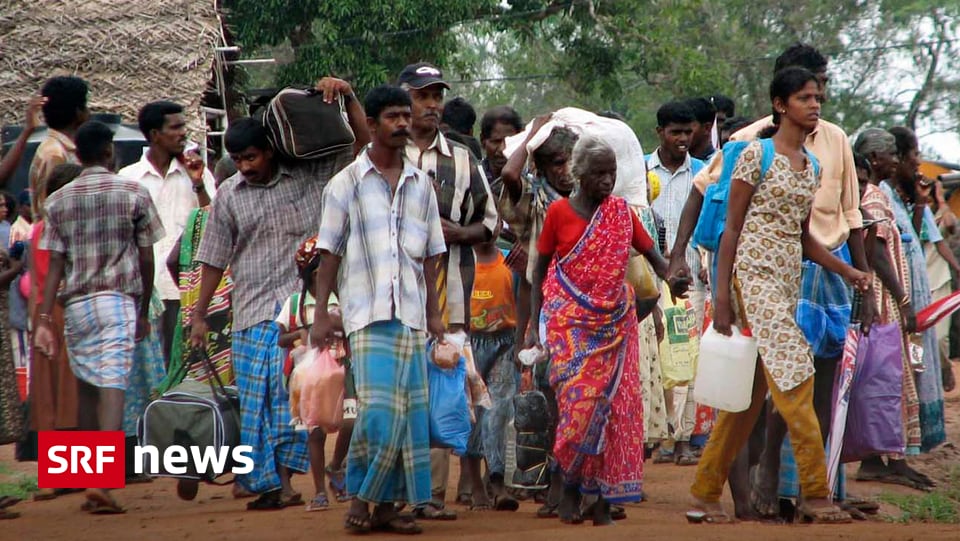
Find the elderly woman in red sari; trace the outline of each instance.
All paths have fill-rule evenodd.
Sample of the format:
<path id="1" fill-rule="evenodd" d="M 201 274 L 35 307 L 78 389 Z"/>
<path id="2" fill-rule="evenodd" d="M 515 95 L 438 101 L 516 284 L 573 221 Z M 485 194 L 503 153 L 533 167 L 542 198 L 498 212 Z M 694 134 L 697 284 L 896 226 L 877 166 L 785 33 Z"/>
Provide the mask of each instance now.
<path id="1" fill-rule="evenodd" d="M 558 511 L 563 523 L 583 522 L 580 507 L 581 494 L 599 497 L 592 507 L 594 524 L 610 524 L 610 503 L 639 501 L 642 485 L 643 422 L 639 368 L 638 324 L 631 287 L 625 284 L 627 261 L 632 248 L 649 258 L 659 276 L 665 277 L 667 266 L 637 217 L 622 199 L 612 195 L 618 165 L 612 148 L 592 135 L 581 135 L 572 153 L 572 172 L 580 187 L 570 198 L 559 200 L 550 205 L 537 245 L 538 255 L 534 272 L 531 315 L 546 328 L 546 346 L 550 354 L 550 382 L 556 393 L 559 415 L 554 454 L 564 475 L 564 496 Z M 539 342 L 535 328 L 528 334 L 528 345 Z"/>

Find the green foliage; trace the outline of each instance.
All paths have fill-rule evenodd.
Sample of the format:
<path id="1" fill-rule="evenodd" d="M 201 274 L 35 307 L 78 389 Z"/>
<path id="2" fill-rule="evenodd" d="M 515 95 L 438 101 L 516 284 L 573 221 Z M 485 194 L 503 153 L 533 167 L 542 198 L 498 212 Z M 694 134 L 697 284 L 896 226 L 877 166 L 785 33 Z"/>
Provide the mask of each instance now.
<path id="1" fill-rule="evenodd" d="M 39 490 L 37 486 L 37 480 L 35 475 L 19 475 L 8 481 L 0 482 L 0 495 L 5 496 L 14 496 L 23 499 L 27 499 Z"/>
<path id="2" fill-rule="evenodd" d="M 740 116 L 758 117 L 769 113 L 768 87 L 775 59 L 786 47 L 798 41 L 813 44 L 830 59 L 831 84 L 823 115 L 853 133 L 864 127 L 922 123 L 930 131 L 953 130 L 960 122 L 960 103 L 954 98 L 960 90 L 960 3 L 931 0 L 852 0 L 844 2 L 785 2 L 778 0 L 445 0 L 232 0 L 230 21 L 246 52 L 278 45 L 292 50 L 291 59 L 268 74 L 276 85 L 307 84 L 328 72 L 352 80 L 360 93 L 395 77 L 404 64 L 427 59 L 445 69 L 456 93 L 469 98 L 479 111 L 497 104 L 512 104 L 525 118 L 566 105 L 592 110 L 614 110 L 624 115 L 649 150 L 655 145 L 653 113 L 668 99 L 724 93 L 735 99 Z M 907 81 L 917 81 L 917 89 L 905 85 Z"/>
<path id="3" fill-rule="evenodd" d="M 903 523 L 918 522 L 946 523 L 951 524 L 960 523 L 960 514 L 958 514 L 957 503 L 941 492 L 934 492 L 921 495 L 880 494 L 880 500 L 897 506 L 901 511 L 901 516 L 893 520 Z"/>
<path id="4" fill-rule="evenodd" d="M 362 91 L 395 78 L 402 66 L 412 62 L 428 60 L 442 66 L 459 46 L 460 38 L 450 30 L 459 22 L 493 14 L 501 10 L 496 0 L 336 0 L 235 0 L 228 5 L 230 9 L 229 21 L 235 31 L 239 42 L 246 51 L 286 43 L 293 49 L 293 61 L 278 68 L 276 75 L 278 85 L 310 84 L 323 75 L 332 74 L 351 80 Z"/>

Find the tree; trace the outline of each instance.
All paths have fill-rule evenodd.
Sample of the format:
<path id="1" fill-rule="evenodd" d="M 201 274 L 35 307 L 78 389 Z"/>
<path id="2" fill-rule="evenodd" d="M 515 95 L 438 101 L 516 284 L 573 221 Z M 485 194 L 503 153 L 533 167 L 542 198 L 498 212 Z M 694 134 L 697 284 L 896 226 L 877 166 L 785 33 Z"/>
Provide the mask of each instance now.
<path id="1" fill-rule="evenodd" d="M 227 2 L 228 22 L 236 32 L 238 41 L 246 51 L 287 42 L 293 51 L 293 62 L 278 67 L 276 83 L 280 85 L 309 84 L 321 76 L 330 74 L 349 79 L 360 89 L 367 89 L 395 78 L 404 64 L 425 60 L 443 66 L 458 47 L 458 37 L 450 31 L 458 22 L 494 15 L 502 10 L 497 0 L 335 0 L 231 0 Z"/>

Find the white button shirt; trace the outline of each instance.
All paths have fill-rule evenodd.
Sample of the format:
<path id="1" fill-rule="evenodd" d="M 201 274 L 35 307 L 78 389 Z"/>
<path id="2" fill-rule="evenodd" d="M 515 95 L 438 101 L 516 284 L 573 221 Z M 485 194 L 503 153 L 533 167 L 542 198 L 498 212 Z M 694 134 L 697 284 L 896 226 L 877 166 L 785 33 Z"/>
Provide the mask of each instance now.
<path id="1" fill-rule="evenodd" d="M 190 212 L 198 206 L 198 196 L 193 190 L 193 186 L 188 173 L 183 165 L 176 159 L 171 160 L 169 168 L 165 175 L 161 175 L 147 159 L 147 154 L 149 147 L 145 147 L 140 160 L 120 170 L 118 174 L 140 184 L 147 189 L 157 209 L 166 234 L 163 238 L 154 245 L 155 267 L 155 276 L 154 285 L 159 297 L 164 300 L 180 300 L 179 285 L 175 284 L 167 271 L 165 262 L 169 254 L 184 231 Z M 211 200 L 215 194 L 215 181 L 211 172 L 204 167 L 204 184 L 206 192 Z"/>

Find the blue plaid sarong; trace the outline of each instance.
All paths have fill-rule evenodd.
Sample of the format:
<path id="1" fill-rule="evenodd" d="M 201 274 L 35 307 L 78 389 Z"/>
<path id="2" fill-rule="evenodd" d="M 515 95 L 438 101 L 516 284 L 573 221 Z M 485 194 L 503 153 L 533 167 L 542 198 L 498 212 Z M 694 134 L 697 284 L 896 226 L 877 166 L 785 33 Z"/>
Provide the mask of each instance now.
<path id="1" fill-rule="evenodd" d="M 95 387 L 126 390 L 133 359 L 137 317 L 135 304 L 132 298 L 124 294 L 112 292 L 102 292 L 73 299 L 65 307 L 65 322 L 64 337 L 71 368 L 77 378 Z"/>
<path id="2" fill-rule="evenodd" d="M 804 259 L 803 264 L 800 294 L 795 316 L 798 325 L 810 344 L 815 357 L 823 359 L 839 359 L 842 355 L 845 338 L 849 326 L 851 314 L 851 290 L 840 275 L 830 272 L 814 262 Z M 852 260 L 846 243 L 833 251 L 833 255 L 850 264 Z"/>
<path id="3" fill-rule="evenodd" d="M 232 335 L 232 360 L 240 401 L 241 425 L 241 444 L 253 446 L 254 469 L 251 473 L 237 477 L 237 481 L 246 489 L 255 493 L 264 493 L 281 488 L 277 464 L 298 472 L 307 472 L 309 465 L 305 432 L 296 432 L 290 424 L 289 396 L 283 385 L 283 363 L 286 353 L 278 346 L 279 328 L 275 322 L 265 321 L 240 331 L 234 331 Z"/>
<path id="4" fill-rule="evenodd" d="M 358 411 L 348 453 L 346 471 L 346 494 L 371 503 L 406 502 L 415 505 L 430 502 L 431 496 L 426 338 L 424 333 L 405 326 L 397 320 L 376 322 L 350 334 L 351 366 L 354 375 L 357 394 Z"/>
<path id="5" fill-rule="evenodd" d="M 133 363 L 129 376 L 124 401 L 124 409 L 123 430 L 128 437 L 137 435 L 137 427 L 139 419 L 150 401 L 151 392 L 159 386 L 165 377 L 164 359 L 162 348 L 161 316 L 163 311 L 163 305 L 155 291 L 149 311 L 151 329 L 149 334 L 141 340 L 136 342 L 133 355 Z"/>
<path id="6" fill-rule="evenodd" d="M 778 493 L 780 498 L 789 499 L 797 499 L 800 494 L 800 486 L 797 468 L 791 443 L 788 435 L 787 435 L 781 448 L 780 460 L 781 462 Z M 836 483 L 834 489 L 834 499 L 837 501 L 842 501 L 846 499 L 845 488 L 845 472 L 843 467 L 840 467 Z M 825 448 L 829 450 L 828 443 Z"/>

